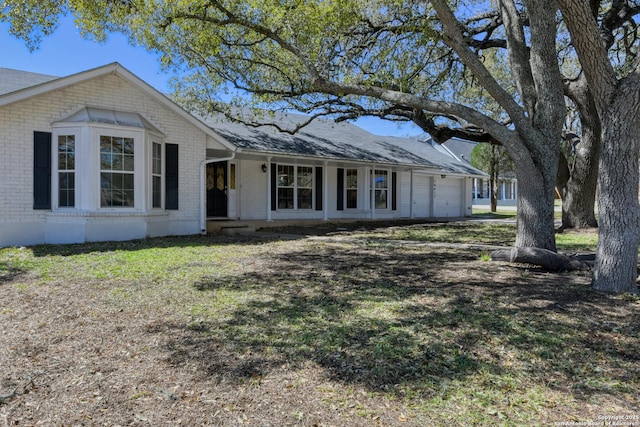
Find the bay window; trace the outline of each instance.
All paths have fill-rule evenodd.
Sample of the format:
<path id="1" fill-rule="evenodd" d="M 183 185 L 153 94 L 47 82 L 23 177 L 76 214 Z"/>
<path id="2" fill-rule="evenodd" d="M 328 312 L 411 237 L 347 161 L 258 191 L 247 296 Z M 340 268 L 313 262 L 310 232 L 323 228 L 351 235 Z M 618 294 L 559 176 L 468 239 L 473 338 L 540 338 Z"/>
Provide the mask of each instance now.
<path id="1" fill-rule="evenodd" d="M 165 149 L 176 144 L 165 144 L 164 135 L 139 114 L 88 107 L 84 107 L 75 113 L 53 124 L 52 145 L 50 151 L 53 155 L 50 190 L 55 194 L 53 208 L 73 208 L 79 211 L 132 211 L 141 212 L 165 207 L 166 200 L 172 201 L 171 209 L 175 208 L 174 199 L 166 199 L 169 189 L 174 196 L 177 181 L 173 175 L 177 169 L 174 164 L 177 157 L 176 149 L 171 151 L 176 158 L 166 157 Z M 165 179 L 165 173 L 171 173 L 172 182 Z"/>

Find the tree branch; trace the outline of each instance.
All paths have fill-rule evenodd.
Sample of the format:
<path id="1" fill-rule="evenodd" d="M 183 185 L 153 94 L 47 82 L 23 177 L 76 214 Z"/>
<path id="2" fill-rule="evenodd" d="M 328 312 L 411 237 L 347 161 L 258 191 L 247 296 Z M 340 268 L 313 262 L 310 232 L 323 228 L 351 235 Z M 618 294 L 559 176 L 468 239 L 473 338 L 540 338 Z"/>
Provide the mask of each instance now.
<path id="1" fill-rule="evenodd" d="M 459 22 L 447 5 L 444 0 L 430 0 L 446 33 L 444 40 L 458 55 L 463 63 L 470 69 L 473 74 L 480 82 L 483 87 L 507 113 L 515 125 L 524 129 L 532 130 L 524 114 L 523 110 L 515 101 L 501 86 L 493 77 L 475 53 L 471 51 L 465 42 L 461 31 Z"/>
<path id="2" fill-rule="evenodd" d="M 616 75 L 607 54 L 606 46 L 601 39 L 594 39 L 592 35 L 601 33 L 588 2 L 569 0 L 558 0 L 563 17 L 571 36 L 572 42 L 575 48 L 599 112 L 603 113 L 610 101 L 616 85 Z"/>
<path id="3" fill-rule="evenodd" d="M 530 117 L 534 117 L 534 108 L 537 97 L 533 77 L 530 66 L 530 57 L 521 20 L 515 4 L 512 0 L 499 0 L 499 6 L 502 13 L 507 40 L 509 63 L 515 82 L 517 88 L 522 97 L 525 108 Z"/>

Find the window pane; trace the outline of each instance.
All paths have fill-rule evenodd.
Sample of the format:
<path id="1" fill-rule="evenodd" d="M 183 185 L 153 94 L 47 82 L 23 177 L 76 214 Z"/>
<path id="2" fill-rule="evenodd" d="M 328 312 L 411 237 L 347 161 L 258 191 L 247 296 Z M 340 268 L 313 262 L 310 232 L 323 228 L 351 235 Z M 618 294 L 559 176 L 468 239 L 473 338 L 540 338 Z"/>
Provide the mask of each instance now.
<path id="1" fill-rule="evenodd" d="M 62 135 L 58 137 L 58 170 L 71 170 L 75 169 L 75 135 Z"/>
<path id="2" fill-rule="evenodd" d="M 307 188 L 313 188 L 313 167 L 298 167 L 297 173 L 298 173 L 297 177 L 297 181 L 298 187 Z"/>
<path id="3" fill-rule="evenodd" d="M 100 138 L 101 164 L 103 169 L 107 169 L 133 171 L 134 147 L 134 142 L 133 138 L 112 137 L 102 135 Z"/>
<path id="4" fill-rule="evenodd" d="M 293 187 L 295 182 L 294 179 L 294 167 L 292 166 L 278 165 L 278 172 L 277 183 L 278 187 Z"/>
<path id="5" fill-rule="evenodd" d="M 111 169 L 115 171 L 122 171 L 124 166 L 124 156 L 121 154 L 113 154 L 112 156 L 112 160 Z"/>
<path id="6" fill-rule="evenodd" d="M 100 158 L 101 162 L 101 166 L 100 166 L 102 170 L 108 170 L 112 169 L 113 156 L 109 153 L 101 153 Z"/>
<path id="7" fill-rule="evenodd" d="M 352 189 L 358 188 L 357 187 L 357 169 L 347 169 L 346 174 L 346 187 Z"/>
<path id="8" fill-rule="evenodd" d="M 157 176 L 153 176 L 152 201 L 152 207 L 156 208 L 160 208 L 161 206 L 161 177 Z"/>
<path id="9" fill-rule="evenodd" d="M 101 173 L 101 206 L 106 207 L 114 207 L 119 206 L 132 207 L 134 204 L 134 197 L 133 184 L 134 178 L 132 174 L 108 173 Z"/>
<path id="10" fill-rule="evenodd" d="M 312 203 L 313 203 L 313 193 L 311 189 L 298 189 L 298 199 L 297 201 L 298 205 L 298 209 L 312 209 L 313 207 Z"/>
<path id="11" fill-rule="evenodd" d="M 133 190 L 134 186 L 134 178 L 133 174 L 122 174 L 123 189 L 128 190 Z"/>
<path id="12" fill-rule="evenodd" d="M 110 153 L 112 152 L 111 143 L 111 137 L 107 136 L 101 136 L 100 139 L 100 149 L 101 153 Z"/>
<path id="13" fill-rule="evenodd" d="M 101 173 L 101 206 L 107 207 L 112 205 L 111 199 L 112 179 L 113 174 L 109 173 Z"/>
<path id="14" fill-rule="evenodd" d="M 387 172 L 385 171 L 380 171 L 376 170 L 375 173 L 375 188 L 388 188 L 387 181 Z"/>
<path id="15" fill-rule="evenodd" d="M 346 193 L 347 199 L 347 208 L 350 209 L 356 209 L 357 207 L 357 190 L 348 189 Z"/>
<path id="16" fill-rule="evenodd" d="M 134 170 L 134 156 L 132 155 L 124 155 L 123 158 L 123 169 L 121 170 L 133 172 Z"/>
<path id="17" fill-rule="evenodd" d="M 387 207 L 387 190 L 375 190 L 375 208 L 378 209 L 386 209 Z"/>
<path id="18" fill-rule="evenodd" d="M 278 188 L 278 209 L 293 209 L 294 205 L 294 192 L 293 188 Z"/>
<path id="19" fill-rule="evenodd" d="M 232 163 L 231 165 L 230 163 L 230 176 L 229 178 L 230 182 L 229 186 L 232 190 L 236 189 L 236 165 Z"/>
<path id="20" fill-rule="evenodd" d="M 58 203 L 59 207 L 73 207 L 75 204 L 75 174 L 72 172 L 63 172 L 59 174 L 59 198 Z"/>
<path id="21" fill-rule="evenodd" d="M 161 144 L 155 143 L 153 143 L 152 168 L 152 173 L 155 174 L 160 175 L 162 172 L 162 161 L 161 148 Z"/>
<path id="22" fill-rule="evenodd" d="M 122 138 L 123 153 L 129 155 L 133 155 L 134 153 L 134 142 L 133 138 Z"/>

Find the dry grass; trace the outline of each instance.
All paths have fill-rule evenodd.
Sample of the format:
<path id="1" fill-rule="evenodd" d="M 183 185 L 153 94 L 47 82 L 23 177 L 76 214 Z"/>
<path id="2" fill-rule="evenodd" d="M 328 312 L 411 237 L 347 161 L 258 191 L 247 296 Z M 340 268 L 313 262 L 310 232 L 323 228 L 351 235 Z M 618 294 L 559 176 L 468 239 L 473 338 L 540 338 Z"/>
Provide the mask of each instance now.
<path id="1" fill-rule="evenodd" d="M 564 421 L 598 422 L 605 416 L 628 416 L 638 426 L 640 413 L 640 302 L 636 297 L 599 294 L 590 290 L 585 274 L 547 274 L 534 269 L 483 261 L 479 251 L 398 244 L 399 235 L 428 235 L 430 230 L 414 226 L 332 233 L 324 237 L 284 238 L 269 234 L 236 240 L 216 236 L 0 250 L 0 397 L 0 425 L 93 425 L 412 426 L 435 425 L 548 425 Z M 496 244 L 508 238 L 509 230 L 494 230 L 495 238 L 482 238 L 484 244 Z M 457 228 L 437 239 L 454 243 Z M 492 225 L 479 226 L 483 235 L 490 236 Z"/>

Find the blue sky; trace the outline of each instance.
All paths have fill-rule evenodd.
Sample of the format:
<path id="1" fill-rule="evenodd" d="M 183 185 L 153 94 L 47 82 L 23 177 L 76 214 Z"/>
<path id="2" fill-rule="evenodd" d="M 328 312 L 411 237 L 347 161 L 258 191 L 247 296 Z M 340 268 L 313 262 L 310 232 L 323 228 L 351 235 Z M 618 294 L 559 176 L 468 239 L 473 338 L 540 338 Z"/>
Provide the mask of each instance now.
<path id="1" fill-rule="evenodd" d="M 170 91 L 167 83 L 171 75 L 161 71 L 157 56 L 142 48 L 129 45 L 126 38 L 119 34 L 111 34 L 106 43 L 100 44 L 82 39 L 75 27 L 71 18 L 66 17 L 52 36 L 44 38 L 38 51 L 30 52 L 23 42 L 10 35 L 7 23 L 0 23 L 0 67 L 15 69 L 59 76 L 64 76 L 114 62 L 119 63 L 157 89 L 164 92 Z M 357 124 L 372 133 L 381 135 L 406 136 L 421 134 L 420 130 L 414 126 L 405 124 L 399 127 L 398 124 L 373 118 L 360 119 Z"/>

